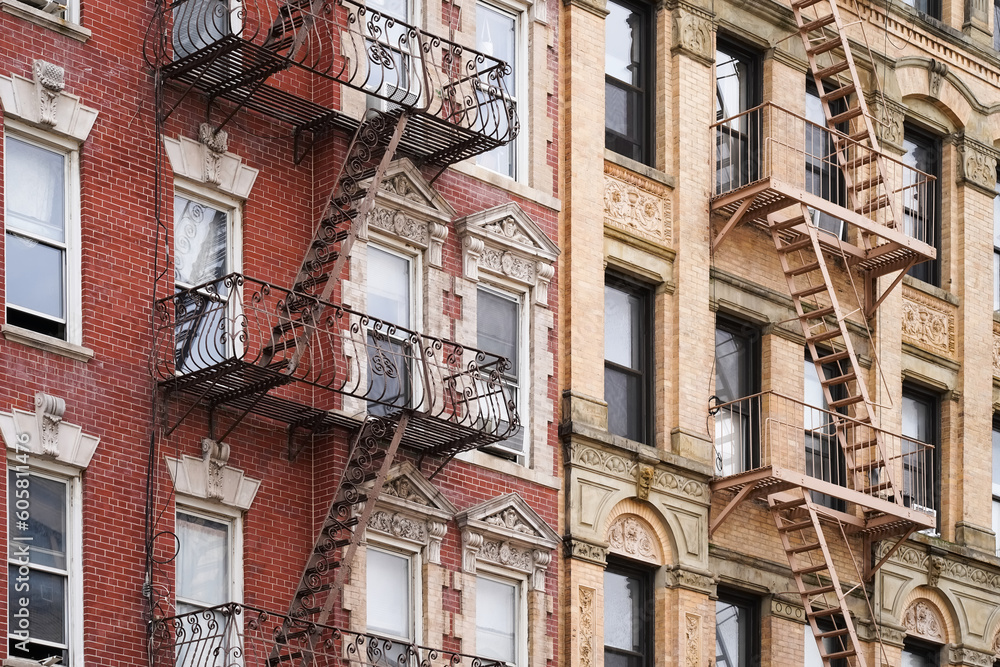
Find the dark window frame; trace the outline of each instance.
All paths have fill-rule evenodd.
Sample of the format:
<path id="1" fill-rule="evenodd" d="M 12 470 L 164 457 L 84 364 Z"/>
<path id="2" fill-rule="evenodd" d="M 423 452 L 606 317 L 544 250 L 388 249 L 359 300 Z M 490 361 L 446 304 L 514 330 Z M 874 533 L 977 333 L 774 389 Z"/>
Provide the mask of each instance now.
<path id="1" fill-rule="evenodd" d="M 933 240 L 921 239 L 933 246 L 937 251 L 936 259 L 912 266 L 907 275 L 940 288 L 941 280 L 941 260 L 942 218 L 941 195 L 942 169 L 942 138 L 908 121 L 904 125 L 904 143 L 909 142 L 923 146 L 932 156 L 933 168 L 921 170 L 935 177 L 931 190 L 934 200 L 927 211 L 922 207 L 915 209 L 921 222 L 925 223 L 929 218 L 931 223 L 930 228 Z M 905 203 L 906 197 L 904 193 L 903 217 L 904 230 L 906 225 L 907 208 Z"/>
<path id="2" fill-rule="evenodd" d="M 654 414 L 652 398 L 655 369 L 655 332 L 652 325 L 654 318 L 654 290 L 651 286 L 614 273 L 605 273 L 605 285 L 637 297 L 640 301 L 638 329 L 640 334 L 639 349 L 640 359 L 635 370 L 604 359 L 605 377 L 609 368 L 613 371 L 641 378 L 639 385 L 641 394 L 638 408 L 643 416 L 639 421 L 642 437 L 632 439 L 643 444 L 652 445 Z M 612 432 L 609 419 L 608 429 L 610 433 L 624 437 L 628 436 Z M 608 402 L 607 389 L 605 389 L 605 402 Z"/>
<path id="3" fill-rule="evenodd" d="M 832 422 L 827 422 L 819 429 L 805 429 L 806 471 L 810 476 L 847 488 L 847 471 L 844 453 Z M 809 438 L 820 439 L 820 458 L 828 462 L 828 470 L 821 470 L 819 476 L 809 473 L 810 463 Z M 812 491 L 813 502 L 835 510 L 846 511 L 846 502 L 840 498 Z M 828 379 L 845 375 L 844 362 L 834 362 L 823 365 L 823 375 Z M 846 397 L 844 385 L 837 385 L 831 393 L 833 399 L 837 400 Z M 803 396 L 803 402 L 810 407 L 846 415 L 846 407 L 835 410 L 812 405 L 808 402 L 807 397 Z M 816 368 L 810 353 L 807 347 L 804 357 L 804 364 Z M 831 461 L 836 456 L 836 465 Z M 830 351 L 820 351 L 822 355 Z M 831 447 L 824 452 L 824 447 Z"/>
<path id="4" fill-rule="evenodd" d="M 760 665 L 762 657 L 762 623 L 761 598 L 735 590 L 719 588 L 715 614 L 718 615 L 718 603 L 722 603 L 740 607 L 748 613 L 747 625 L 748 629 L 747 636 L 743 638 L 743 645 L 739 648 L 748 652 L 745 663 L 739 662 L 731 667 L 737 667 L 741 664 L 745 664 L 749 667 L 756 667 Z M 718 649 L 718 622 L 716 616 L 716 646 Z M 716 660 L 720 656 L 716 652 Z"/>
<path id="5" fill-rule="evenodd" d="M 932 496 L 933 503 L 931 507 L 936 513 L 936 532 L 940 533 L 942 516 L 941 507 L 941 463 L 942 459 L 941 450 L 942 433 L 941 428 L 941 395 L 917 385 L 903 382 L 901 395 L 902 401 L 907 398 L 928 405 L 929 430 L 932 436 L 927 444 L 931 445 L 934 449 L 930 452 L 932 471 L 930 477 L 925 483 L 930 486 L 923 490 Z M 901 484 L 904 488 L 899 488 L 900 494 L 905 492 L 905 462 L 904 460 L 904 480 Z M 904 504 L 910 507 L 910 500 L 904 496 Z M 905 445 L 908 439 L 903 435 L 901 444 Z"/>
<path id="6" fill-rule="evenodd" d="M 904 4 L 911 6 L 914 10 L 931 18 L 941 20 L 942 18 L 942 5 L 940 0 L 912 0 L 912 2 L 904 0 Z"/>
<path id="7" fill-rule="evenodd" d="M 995 434 L 1000 434 L 1000 413 L 994 413 L 992 422 L 991 437 Z M 992 450 L 992 443 L 991 441 L 992 461 L 992 476 L 995 480 L 997 470 L 1000 465 L 1000 458 L 997 457 L 995 450 Z M 1000 504 L 1000 495 L 997 491 L 991 480 L 991 503 L 993 509 Z M 1000 531 L 996 536 L 996 555 L 1000 556 Z M 995 525 L 995 518 L 993 522 Z"/>
<path id="8" fill-rule="evenodd" d="M 806 176 L 806 191 L 843 208 L 849 207 L 848 195 L 842 169 L 835 168 L 837 147 L 832 133 L 828 130 L 825 121 L 816 123 L 823 128 L 818 129 L 806 124 L 806 156 L 805 160 Z M 847 226 L 844 222 L 820 211 L 813 211 L 814 219 L 820 228 L 843 240 L 847 238 Z M 847 98 L 839 98 L 829 102 L 831 113 L 838 114 L 848 111 Z M 822 98 L 811 76 L 806 79 L 806 98 L 813 97 L 822 104 Z M 850 128 L 848 122 L 837 124 L 836 129 L 843 134 L 848 135 Z M 813 155 L 810 151 L 818 144 L 822 144 L 823 155 Z M 811 174 L 819 181 L 819 192 L 813 192 L 815 179 L 810 179 Z M 824 92 L 832 90 L 828 85 L 824 85 Z M 832 228 L 835 224 L 839 228 L 839 232 L 834 232 Z"/>
<path id="9" fill-rule="evenodd" d="M 994 20 L 993 35 L 993 48 L 998 51 L 1000 51 L 1000 0 L 994 0 L 993 7 L 993 16 Z"/>
<path id="10" fill-rule="evenodd" d="M 1000 167 L 996 171 L 997 181 L 995 188 L 993 226 L 993 271 L 994 293 L 993 301 L 994 305 L 994 312 L 1000 312 L 1000 232 L 1000 199 Z M 995 0 L 999 12 L 1000 10 L 1000 0 Z"/>
<path id="11" fill-rule="evenodd" d="M 605 67 L 605 91 L 609 86 L 637 94 L 639 100 L 637 105 L 640 116 L 637 137 L 631 137 L 609 130 L 605 111 L 605 148 L 615 153 L 637 161 L 648 166 L 653 166 L 655 158 L 655 63 L 656 46 L 655 13 L 651 5 L 642 1 L 624 0 L 609 0 L 609 3 L 625 8 L 641 17 L 643 25 L 639 35 L 643 42 L 639 49 L 639 62 L 641 69 L 638 86 L 608 74 Z M 634 151 L 632 155 L 628 155 L 615 146 L 611 139 L 618 139 L 632 144 Z"/>
<path id="12" fill-rule="evenodd" d="M 642 568 L 624 559 L 609 557 L 604 571 L 638 579 L 643 587 L 641 594 L 642 604 L 640 608 L 642 634 L 644 653 L 638 653 L 604 645 L 605 656 L 610 652 L 627 658 L 638 658 L 637 662 L 633 663 L 634 667 L 652 667 L 655 663 L 655 595 L 654 572 L 649 569 Z"/>
<path id="13" fill-rule="evenodd" d="M 742 369 L 750 379 L 748 392 L 743 396 L 734 398 L 732 402 L 748 396 L 753 396 L 762 392 L 762 338 L 760 328 L 748 322 L 731 317 L 717 312 L 715 328 L 716 348 L 714 363 L 715 367 L 716 395 L 710 398 L 717 404 L 727 402 L 720 399 L 718 395 L 718 331 L 721 330 L 733 336 L 744 339 L 748 353 Z M 741 414 L 745 413 L 749 418 L 749 424 L 744 427 L 742 456 L 744 461 L 750 463 L 737 473 L 759 468 L 760 454 L 758 405 L 750 400 L 740 405 Z M 718 459 L 715 464 L 718 475 L 721 463 Z"/>
<path id="14" fill-rule="evenodd" d="M 935 666 L 940 664 L 941 650 L 942 647 L 922 640 L 909 637 L 906 637 L 902 651 L 918 655 Z"/>
<path id="15" fill-rule="evenodd" d="M 762 125 L 758 113 L 755 121 L 747 112 L 760 106 L 763 101 L 763 56 L 759 51 L 733 38 L 720 34 L 716 40 L 714 76 L 716 103 L 716 123 L 737 114 L 744 114 L 740 125 L 718 125 L 716 135 L 716 147 L 717 157 L 715 194 L 727 192 L 756 181 L 760 172 L 761 138 Z M 739 109 L 733 110 L 720 109 L 717 65 L 720 52 L 742 63 L 746 68 L 746 88 L 739 94 L 746 97 L 739 102 Z M 737 176 L 727 179 L 725 187 L 719 173 L 725 169 L 732 169 L 733 163 L 738 165 Z M 724 162 L 721 148 L 729 145 L 728 166 L 720 170 L 719 165 Z M 731 149 L 735 138 L 737 149 L 735 158 Z"/>

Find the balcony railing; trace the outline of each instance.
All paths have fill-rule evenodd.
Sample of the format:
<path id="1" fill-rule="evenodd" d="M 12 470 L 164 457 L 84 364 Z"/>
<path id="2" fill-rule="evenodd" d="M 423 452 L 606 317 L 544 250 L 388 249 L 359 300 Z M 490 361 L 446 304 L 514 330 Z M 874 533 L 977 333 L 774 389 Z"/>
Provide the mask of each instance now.
<path id="1" fill-rule="evenodd" d="M 292 85 L 271 86 L 263 83 L 273 73 L 292 67 L 359 90 L 393 108 L 400 107 L 427 115 L 461 132 L 452 140 L 467 140 L 469 132 L 488 138 L 492 146 L 512 141 L 518 132 L 518 119 L 512 99 L 512 68 L 503 61 L 426 31 L 352 0 L 160 0 L 143 47 L 148 63 L 171 79 L 262 112 L 279 111 L 291 122 L 306 125 L 323 122 L 322 114 L 309 121 L 309 102 L 286 98 Z"/>
<path id="2" fill-rule="evenodd" d="M 385 415 L 406 410 L 417 417 L 409 430 L 426 438 L 427 446 L 442 447 L 451 439 L 463 440 L 465 448 L 478 447 L 511 436 L 520 425 L 506 373 L 512 366 L 507 359 L 445 340 L 427 336 L 353 310 L 234 273 L 219 280 L 183 290 L 157 301 L 153 375 L 163 387 L 195 394 L 212 405 L 223 404 L 252 408 L 265 416 L 313 428 L 327 428 L 328 411 L 338 409 L 349 414 L 367 413 Z M 312 410 L 301 403 L 315 400 L 314 392 L 296 391 L 295 382 L 330 391 Z M 268 398 L 255 404 L 257 394 L 271 388 Z"/>
<path id="3" fill-rule="evenodd" d="M 933 446 L 880 429 L 837 412 L 821 409 L 773 392 L 764 392 L 733 401 L 712 405 L 709 410 L 713 423 L 716 478 L 735 477 L 744 473 L 767 468 L 784 469 L 868 495 L 890 500 L 898 505 L 931 513 L 935 510 L 935 459 Z M 853 475 L 846 465 L 844 448 L 854 451 L 855 462 Z M 902 497 L 891 497 L 894 488 Z"/>
<path id="4" fill-rule="evenodd" d="M 893 227 L 907 236 L 933 246 L 935 241 L 935 222 L 937 206 L 935 178 L 907 164 L 771 103 L 765 103 L 755 108 L 712 124 L 711 131 L 716 147 L 714 158 L 714 199 L 719 200 L 750 186 L 769 180 L 788 193 L 799 192 L 859 215 L 882 226 Z M 841 219 L 827 214 L 818 224 L 839 237 L 845 237 Z M 857 201 L 850 203 L 845 173 L 853 180 Z M 772 199 L 760 198 L 760 205 L 765 212 Z M 746 212 L 751 220 L 756 206 Z M 881 175 L 875 161 L 881 157 Z M 735 211 L 738 201 L 728 204 Z"/>
<path id="5" fill-rule="evenodd" d="M 504 662 L 392 640 L 374 635 L 321 625 L 234 603 L 176 616 L 154 620 L 151 624 L 152 667 L 276 667 L 280 665 L 301 665 L 306 657 L 312 658 L 308 664 L 321 666 L 436 667 L 508 667 Z"/>

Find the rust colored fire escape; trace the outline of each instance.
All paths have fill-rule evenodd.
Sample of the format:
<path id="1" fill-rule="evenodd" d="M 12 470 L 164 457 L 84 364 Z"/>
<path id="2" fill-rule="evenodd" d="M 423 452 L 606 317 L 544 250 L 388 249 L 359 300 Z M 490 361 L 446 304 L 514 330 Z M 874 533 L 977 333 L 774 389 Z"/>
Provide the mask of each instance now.
<path id="1" fill-rule="evenodd" d="M 928 447 L 883 430 L 866 381 L 871 374 L 860 362 L 847 325 L 852 314 L 843 306 L 837 289 L 857 275 L 865 287 L 856 291 L 863 317 L 869 317 L 912 265 L 934 259 L 933 231 L 918 210 L 934 200 L 934 179 L 882 153 L 836 0 L 793 0 L 792 7 L 826 121 L 824 126 L 768 103 L 712 126 L 717 143 L 716 188 L 711 209 L 727 219 L 713 240 L 716 247 L 738 223 L 752 223 L 766 230 L 772 238 L 827 406 L 821 410 L 770 391 L 713 408 L 717 454 L 715 491 L 733 496 L 711 524 L 712 532 L 745 500 L 765 497 L 825 666 L 836 660 L 863 667 L 866 663 L 847 601 L 887 558 L 873 564 L 870 553 L 876 540 L 896 539 L 896 547 L 915 530 L 934 529 L 936 519 L 925 511 L 934 503 L 927 484 L 933 459 Z M 849 536 L 864 537 L 857 584 L 849 587 L 837 573 L 829 542 L 829 531 L 841 534 L 850 552 Z M 803 436 L 827 448 L 826 459 L 803 456 Z M 877 278 L 898 272 L 879 296 Z M 849 502 L 854 512 L 842 511 Z"/>
<path id="2" fill-rule="evenodd" d="M 306 666 L 317 661 L 435 656 L 453 667 L 472 657 L 409 645 L 393 649 L 389 640 L 349 633 L 329 626 L 358 544 L 399 448 L 442 459 L 504 439 L 518 429 L 518 418 L 504 376 L 509 360 L 402 328 L 330 302 L 389 163 L 401 154 L 436 170 L 510 142 L 518 132 L 517 118 L 506 87 L 509 65 L 350 0 L 248 0 L 232 6 L 224 0 L 160 0 L 146 39 L 145 54 L 157 74 L 160 127 L 193 91 L 207 98 L 206 116 L 217 133 L 243 108 L 292 126 L 297 163 L 321 135 L 335 130 L 352 134 L 332 191 L 290 287 L 282 287 L 236 273 L 156 301 L 157 330 L 153 369 L 163 396 L 187 396 L 187 408 L 167 429 L 168 435 L 198 406 L 208 409 L 213 439 L 218 407 L 237 412 L 217 440 L 224 440 L 249 413 L 287 424 L 290 457 L 295 455 L 294 436 L 299 429 L 321 434 L 345 427 L 355 432 L 333 498 L 286 615 L 260 613 L 252 625 L 268 648 L 255 647 L 257 664 Z M 230 646 L 234 615 L 254 611 L 229 604 L 211 630 L 202 628 L 184 644 L 184 622 L 161 623 L 151 633 L 165 645 L 164 663 L 199 653 Z M 320 83 L 329 100 L 300 95 L 288 76 Z M 341 110 L 342 97 L 364 98 L 368 108 L 359 122 Z M 246 621 L 239 625 L 241 661 L 252 659 Z"/>

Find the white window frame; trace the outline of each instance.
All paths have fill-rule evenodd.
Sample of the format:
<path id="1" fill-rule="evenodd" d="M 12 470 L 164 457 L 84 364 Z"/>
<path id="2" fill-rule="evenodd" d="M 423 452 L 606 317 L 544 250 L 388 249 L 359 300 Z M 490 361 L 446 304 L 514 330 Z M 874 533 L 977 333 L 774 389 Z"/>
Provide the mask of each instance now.
<path id="1" fill-rule="evenodd" d="M 386 535 L 369 530 L 366 534 L 365 568 L 366 576 L 368 567 L 367 554 L 369 550 L 375 550 L 395 556 L 405 558 L 409 561 L 410 575 L 410 596 L 411 606 L 410 611 L 411 617 L 410 630 L 413 638 L 396 637 L 377 634 L 372 631 L 367 630 L 367 585 L 365 585 L 366 596 L 365 601 L 366 616 L 364 622 L 366 628 L 365 632 L 385 637 L 394 642 L 407 642 L 418 646 L 423 643 L 423 632 L 422 561 L 421 550 L 412 545 Z"/>
<path id="2" fill-rule="evenodd" d="M 475 161 L 477 165 L 505 178 L 524 183 L 528 181 L 528 139 L 530 134 L 529 109 L 530 108 L 528 74 L 529 54 L 528 50 L 530 17 L 528 3 L 513 0 L 477 0 L 476 6 L 481 4 L 503 13 L 512 15 L 515 20 L 515 38 L 516 42 L 514 50 L 516 61 L 513 65 L 515 73 L 512 96 L 520 126 L 519 133 L 512 143 L 513 155 L 513 175 L 503 174 L 480 164 L 477 157 Z"/>
<path id="3" fill-rule="evenodd" d="M 65 13 L 61 16 L 59 10 L 51 11 L 45 11 L 44 7 L 50 4 L 56 4 L 57 0 L 52 0 L 51 3 L 46 0 L 17 0 L 21 3 L 32 9 L 42 12 L 51 16 L 55 19 L 61 19 L 71 23 L 80 24 L 80 7 L 79 0 L 58 0 L 58 3 L 66 5 Z"/>
<path id="4" fill-rule="evenodd" d="M 52 133 L 42 131 L 14 119 L 6 118 L 3 139 L 5 175 L 10 172 L 6 159 L 6 138 L 11 137 L 46 150 L 61 154 L 65 157 L 66 172 L 65 271 L 64 297 L 66 340 L 31 331 L 32 337 L 74 345 L 82 345 L 82 306 L 81 197 L 79 143 Z M 6 234 L 6 213 L 4 209 L 4 234 Z M 7 321 L 5 304 L 5 322 Z"/>
<path id="5" fill-rule="evenodd" d="M 65 633 L 67 644 L 68 660 L 67 667 L 73 667 L 83 664 L 84 649 L 83 644 L 83 577 L 82 556 L 83 552 L 82 537 L 83 518 L 82 513 L 82 491 L 81 478 L 78 470 L 49 461 L 30 456 L 26 462 L 18 460 L 14 452 L 9 452 L 7 460 L 8 469 L 15 469 L 19 466 L 23 466 L 32 474 L 66 483 L 67 487 L 67 529 L 66 541 L 67 571 Z M 50 572 L 50 568 L 36 566 L 32 568 Z M 9 645 L 11 628 L 8 628 L 7 640 Z M 8 549 L 8 566 L 12 563 Z M 8 609 L 8 617 L 13 610 Z"/>
<path id="6" fill-rule="evenodd" d="M 478 289 L 484 289 L 501 297 L 515 300 L 518 304 L 519 327 L 518 332 L 518 354 L 519 358 L 517 372 L 518 379 L 516 407 L 521 420 L 522 451 L 504 446 L 504 440 L 491 445 L 490 449 L 499 450 L 517 456 L 517 461 L 520 465 L 529 466 L 532 446 L 530 427 L 531 418 L 530 411 L 530 404 L 527 398 L 531 393 L 531 366 L 529 358 L 531 350 L 530 339 L 531 328 L 530 326 L 532 301 L 530 291 L 491 276 L 477 283 L 477 318 L 478 316 Z"/>
<path id="7" fill-rule="evenodd" d="M 243 603 L 244 574 L 243 513 L 239 510 L 215 503 L 210 503 L 201 499 L 186 496 L 178 497 L 175 507 L 175 525 L 178 520 L 176 515 L 181 512 L 221 523 L 229 524 L 229 539 L 230 575 L 228 583 L 229 591 L 226 602 Z M 175 571 L 174 601 L 204 608 L 200 602 L 183 600 L 177 596 L 176 568 Z"/>
<path id="8" fill-rule="evenodd" d="M 516 614 L 517 612 L 515 644 L 516 656 L 515 667 L 526 667 L 528 663 L 528 602 L 527 598 L 528 584 L 528 575 L 501 568 L 480 560 L 477 564 L 476 578 L 477 584 L 477 600 L 478 598 L 478 579 L 484 578 L 508 585 L 515 585 L 517 597 Z M 477 641 L 476 655 L 483 656 Z M 478 636 L 478 608 L 476 614 L 476 632 Z"/>
<path id="9" fill-rule="evenodd" d="M 390 40 L 384 38 L 376 40 L 382 46 L 396 53 L 401 53 L 407 60 L 407 76 L 413 88 L 412 82 L 416 81 L 417 95 L 392 102 L 377 97 L 370 91 L 366 89 L 366 107 L 386 112 L 395 106 L 404 103 L 408 105 L 419 106 L 429 93 L 425 88 L 426 81 L 422 81 L 422 68 L 420 51 L 415 41 L 411 41 L 411 50 L 407 52 L 397 51 Z M 369 7 L 369 11 L 379 12 L 383 17 L 389 17 L 416 27 L 420 28 L 422 22 L 420 18 L 422 9 L 419 0 L 405 0 L 407 4 L 407 14 L 404 18 L 393 17 L 374 6 Z M 381 94 L 387 94 L 389 86 L 383 83 Z M 371 73 L 372 61 L 368 60 L 369 76 Z M 381 81 L 381 75 L 375 75 L 376 80 Z M 366 29 L 362 34 L 368 34 Z"/>

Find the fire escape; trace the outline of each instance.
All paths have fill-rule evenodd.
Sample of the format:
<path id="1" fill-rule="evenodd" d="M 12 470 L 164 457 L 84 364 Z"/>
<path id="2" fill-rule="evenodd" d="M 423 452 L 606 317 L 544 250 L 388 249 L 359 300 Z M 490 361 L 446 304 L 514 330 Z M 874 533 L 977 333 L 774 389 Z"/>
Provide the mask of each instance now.
<path id="1" fill-rule="evenodd" d="M 349 631 L 332 626 L 349 567 L 390 468 L 400 450 L 446 462 L 454 455 L 505 439 L 518 428 L 518 419 L 504 375 L 509 360 L 409 330 L 331 302 L 356 238 L 368 215 L 389 162 L 403 154 L 419 165 L 440 169 L 509 142 L 518 132 L 517 118 L 505 85 L 509 65 L 350 0 L 159 0 L 145 39 L 145 55 L 157 78 L 157 132 L 186 98 L 206 100 L 206 116 L 218 132 L 244 108 L 288 125 L 294 137 L 294 159 L 298 163 L 322 134 L 347 131 L 351 138 L 328 200 L 293 281 L 284 287 L 236 273 L 156 300 L 153 369 L 162 405 L 174 400 L 181 414 L 163 428 L 168 436 L 197 408 L 208 411 L 211 437 L 223 442 L 248 414 L 286 424 L 290 459 L 297 454 L 296 434 L 348 429 L 354 436 L 332 501 L 286 613 L 279 614 L 231 604 L 191 614 L 152 620 L 151 639 L 155 664 L 205 665 L 414 664 L 495 664 L 488 660 Z M 368 109 L 360 121 L 342 111 L 342 97 L 365 98 Z"/>
<path id="2" fill-rule="evenodd" d="M 771 236 L 826 404 L 823 410 L 771 391 L 710 407 L 715 423 L 716 473 L 712 491 L 727 501 L 710 526 L 713 533 L 743 501 L 766 500 L 824 664 L 867 665 L 847 603 L 852 594 L 867 600 L 865 583 L 913 531 L 935 528 L 931 447 L 879 428 L 879 409 L 868 386 L 868 379 L 879 375 L 861 365 L 847 323 L 853 314 L 866 330 L 866 322 L 911 266 L 936 258 L 930 221 L 919 212 L 934 200 L 934 179 L 881 152 L 836 0 L 794 0 L 791 4 L 826 121 L 824 126 L 768 102 L 711 126 L 716 145 L 716 181 L 711 210 L 725 219 L 713 237 L 716 248 L 736 225 L 754 224 Z M 897 542 L 879 562 L 873 561 L 874 542 L 893 539 Z M 837 561 L 831 538 L 847 546 L 848 556 Z M 841 302 L 854 286 L 857 308 L 849 311 Z M 851 539 L 864 545 L 857 557 L 852 551 Z M 884 291 L 878 294 L 878 278 L 897 274 L 883 280 Z"/>

